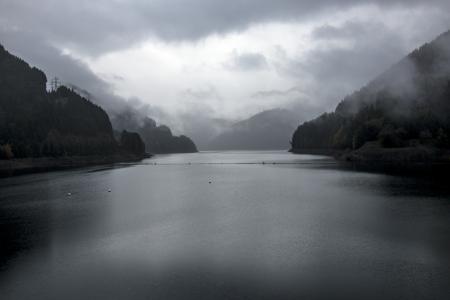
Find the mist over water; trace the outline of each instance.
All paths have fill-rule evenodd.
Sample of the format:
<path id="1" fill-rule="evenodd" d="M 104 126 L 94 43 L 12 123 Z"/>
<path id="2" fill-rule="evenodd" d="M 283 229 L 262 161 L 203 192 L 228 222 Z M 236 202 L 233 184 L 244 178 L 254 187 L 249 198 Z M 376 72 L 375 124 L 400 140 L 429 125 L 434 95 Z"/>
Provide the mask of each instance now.
<path id="1" fill-rule="evenodd" d="M 284 152 L 208 152 L 195 154 L 158 156 L 138 164 L 14 177 L 0 180 L 0 292 L 2 299 L 181 299 L 322 299 L 443 299 L 450 291 L 448 280 L 450 273 L 448 254 L 450 249 L 449 235 L 450 221 L 449 188 L 444 184 L 421 178 L 397 177 L 381 174 L 352 171 L 325 157 L 288 154 Z"/>

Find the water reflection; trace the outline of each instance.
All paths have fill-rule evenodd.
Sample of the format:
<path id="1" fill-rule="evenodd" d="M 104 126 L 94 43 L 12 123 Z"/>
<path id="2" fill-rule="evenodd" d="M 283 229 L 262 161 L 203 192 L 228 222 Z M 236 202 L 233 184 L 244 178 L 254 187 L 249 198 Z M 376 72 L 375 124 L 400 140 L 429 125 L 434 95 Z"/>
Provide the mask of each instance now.
<path id="1" fill-rule="evenodd" d="M 0 290 L 3 299 L 59 299 L 63 298 L 152 299 L 373 299 L 388 298 L 407 299 L 442 298 L 448 293 L 449 267 L 450 194 L 444 185 L 421 178 L 405 178 L 368 172 L 352 171 L 324 157 L 299 156 L 278 152 L 230 152 L 161 156 L 127 168 L 78 171 L 24 176 L 0 180 L 1 271 Z"/>

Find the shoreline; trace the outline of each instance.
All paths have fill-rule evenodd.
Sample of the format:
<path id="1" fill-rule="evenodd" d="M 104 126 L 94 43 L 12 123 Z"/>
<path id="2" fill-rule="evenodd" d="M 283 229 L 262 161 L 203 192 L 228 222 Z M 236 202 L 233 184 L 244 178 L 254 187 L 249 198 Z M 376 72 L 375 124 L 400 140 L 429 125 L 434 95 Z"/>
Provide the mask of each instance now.
<path id="1" fill-rule="evenodd" d="M 385 148 L 378 146 L 374 143 L 369 143 L 356 150 L 317 149 L 290 149 L 289 152 L 296 154 L 302 154 L 321 155 L 333 157 L 339 161 L 367 163 L 380 163 L 397 164 L 401 165 L 406 164 L 450 164 L 450 151 L 448 150 L 425 146 L 408 147 L 398 148 Z"/>
<path id="2" fill-rule="evenodd" d="M 79 156 L 57 157 L 24 158 L 7 160 L 0 160 L 0 178 L 9 177 L 26 174 L 35 173 L 48 172 L 62 170 L 72 169 L 91 166 L 97 166 L 112 164 L 116 163 L 137 162 L 152 156 L 150 155 L 115 154 L 117 155 L 112 155 L 102 156 L 98 155 L 94 156 Z"/>
<path id="3" fill-rule="evenodd" d="M 342 165 L 355 170 L 378 172 L 394 174 L 420 174 L 429 175 L 434 173 L 439 174 L 450 170 L 450 151 L 446 150 L 423 146 L 416 147 L 394 148 L 384 148 L 378 147 L 373 144 L 369 144 L 357 150 L 352 151 L 348 150 L 318 149 L 290 149 L 289 152 L 296 154 L 322 155 L 334 158 L 338 162 Z"/>
<path id="4" fill-rule="evenodd" d="M 287 151 L 294 154 L 319 155 L 332 157 L 336 159 L 337 160 L 341 160 L 340 158 L 348 151 L 329 149 L 294 149 L 292 148 Z"/>

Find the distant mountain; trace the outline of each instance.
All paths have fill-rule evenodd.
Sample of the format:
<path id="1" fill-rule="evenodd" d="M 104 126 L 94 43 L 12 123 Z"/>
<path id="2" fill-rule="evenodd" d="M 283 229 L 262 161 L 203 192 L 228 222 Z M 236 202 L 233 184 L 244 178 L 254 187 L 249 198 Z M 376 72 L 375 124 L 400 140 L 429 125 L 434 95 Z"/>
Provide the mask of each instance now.
<path id="1" fill-rule="evenodd" d="M 77 94 L 72 90 L 63 86 L 52 92 L 47 92 L 46 87 L 47 80 L 45 74 L 36 68 L 32 68 L 23 60 L 9 53 L 0 44 L 0 159 L 52 156 L 72 156 L 105 155 L 116 154 L 124 150 L 114 138 L 111 124 L 108 116 L 103 109 Z"/>
<path id="2" fill-rule="evenodd" d="M 201 150 L 208 150 L 209 144 L 211 140 L 221 133 L 226 129 L 231 127 L 236 121 L 231 120 L 222 118 L 212 117 L 206 113 L 196 118 L 195 116 L 183 117 L 181 118 L 181 122 L 183 125 L 183 130 L 195 143 L 197 147 Z"/>
<path id="3" fill-rule="evenodd" d="M 371 157 L 383 160 L 388 157 L 382 153 L 389 153 L 390 158 L 403 159 L 394 155 L 393 149 L 409 149 L 418 155 L 405 159 L 420 160 L 435 159 L 429 153 L 441 153 L 450 146 L 450 31 L 443 34 L 433 41 L 417 49 L 360 90 L 347 97 L 339 103 L 335 111 L 331 113 L 327 113 L 298 127 L 292 138 L 292 151 L 299 152 L 315 149 L 344 150 L 355 150 L 353 158 Z M 402 151 L 402 155 L 406 155 L 406 151 Z M 387 152 L 382 149 L 391 149 Z"/>
<path id="4" fill-rule="evenodd" d="M 121 130 L 124 128 L 130 129 L 139 133 L 145 144 L 146 151 L 152 154 L 184 153 L 192 153 L 198 151 L 196 146 L 192 140 L 188 137 L 183 135 L 179 136 L 174 136 L 168 126 L 162 125 L 158 126 L 153 119 L 146 117 L 140 117 L 134 112 L 129 110 L 117 115 L 113 117 L 113 123 L 115 128 Z"/>
<path id="5" fill-rule="evenodd" d="M 257 114 L 245 120 L 236 123 L 213 139 L 209 144 L 208 149 L 215 150 L 267 150 L 288 149 L 291 135 L 300 120 L 295 114 L 288 110 L 282 109 L 272 109 Z"/>

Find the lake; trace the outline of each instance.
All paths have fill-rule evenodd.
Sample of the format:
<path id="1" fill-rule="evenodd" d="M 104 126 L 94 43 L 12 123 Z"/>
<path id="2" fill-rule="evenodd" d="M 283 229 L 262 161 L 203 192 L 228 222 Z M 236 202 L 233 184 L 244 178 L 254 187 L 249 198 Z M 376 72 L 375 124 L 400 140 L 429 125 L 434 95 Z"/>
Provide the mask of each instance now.
<path id="1" fill-rule="evenodd" d="M 285 152 L 205 152 L 201 153 L 156 156 L 137 164 L 126 164 L 20 176 L 0 179 L 0 299 L 339 299 L 443 299 L 450 294 L 450 182 L 430 177 L 395 176 L 356 170 L 321 156 L 296 155 Z"/>

